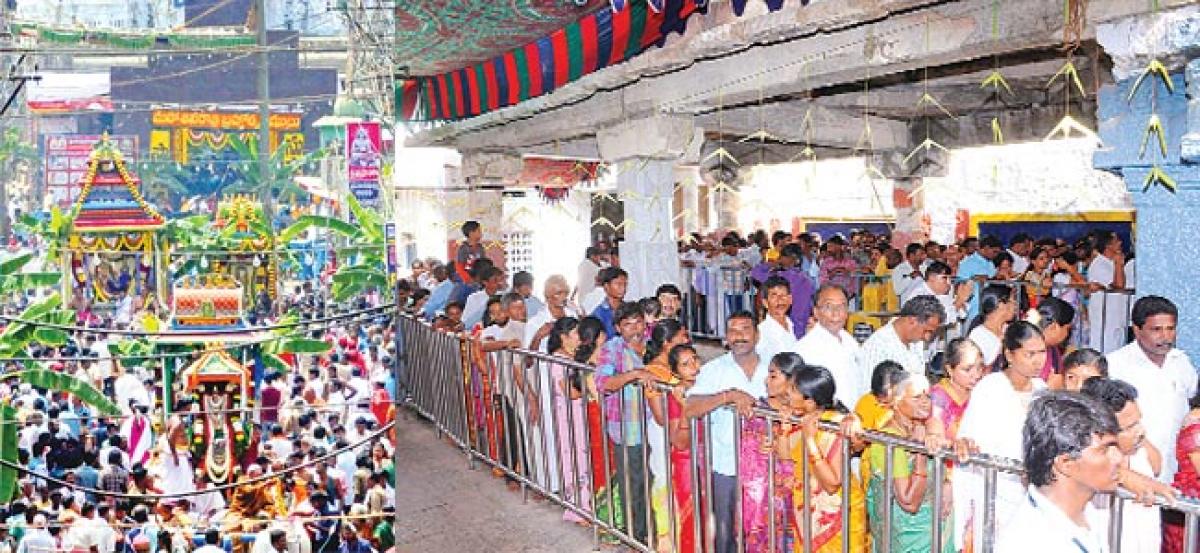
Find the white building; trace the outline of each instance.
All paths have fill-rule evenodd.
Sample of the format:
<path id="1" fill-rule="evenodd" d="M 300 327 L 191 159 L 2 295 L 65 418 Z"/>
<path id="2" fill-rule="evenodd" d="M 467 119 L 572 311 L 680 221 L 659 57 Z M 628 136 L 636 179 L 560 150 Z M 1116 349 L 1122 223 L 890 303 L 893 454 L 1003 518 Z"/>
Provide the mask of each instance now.
<path id="1" fill-rule="evenodd" d="M 169 29 L 184 25 L 184 0 L 17 0 L 14 15 L 16 20 L 60 26 L 80 26 L 97 29 Z"/>

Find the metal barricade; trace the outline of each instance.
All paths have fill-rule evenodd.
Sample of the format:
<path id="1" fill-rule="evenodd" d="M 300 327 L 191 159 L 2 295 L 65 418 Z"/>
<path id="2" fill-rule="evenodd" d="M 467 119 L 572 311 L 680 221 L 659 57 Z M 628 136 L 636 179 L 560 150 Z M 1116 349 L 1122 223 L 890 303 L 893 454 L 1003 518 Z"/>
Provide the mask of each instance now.
<path id="1" fill-rule="evenodd" d="M 936 553 L 953 534 L 943 515 L 943 484 L 952 477 L 948 465 L 978 473 L 982 483 L 982 552 L 992 552 L 996 529 L 996 497 L 999 478 L 1023 473 L 1019 462 L 976 453 L 961 463 L 950 450 L 929 451 L 922 443 L 879 432 L 863 432 L 866 454 L 844 436 L 837 419 L 822 419 L 813 436 L 797 416 L 782 416 L 761 402 L 746 417 L 726 405 L 695 418 L 686 418 L 686 400 L 675 387 L 632 381 L 609 394 L 596 388 L 596 368 L 558 357 L 526 350 L 493 349 L 485 343 L 439 333 L 416 321 L 401 319 L 409 371 L 410 405 L 457 441 L 471 459 L 490 466 L 521 486 L 523 499 L 532 491 L 565 508 L 566 518 L 590 524 L 597 550 L 602 540 L 616 541 L 636 551 L 711 552 L 770 551 L 865 551 L 868 532 L 878 551 L 895 551 L 892 537 L 915 530 L 896 526 L 901 521 L 892 486 L 897 455 L 925 456 L 933 483 L 919 507 L 930 511 L 930 527 L 919 529 Z M 1195 552 L 1200 504 L 1187 498 L 1170 508 L 1183 514 L 1188 553 Z M 1110 539 L 1118 552 L 1126 496 L 1112 498 Z M 871 459 L 872 469 L 855 469 L 855 458 Z"/>
<path id="2" fill-rule="evenodd" d="M 756 310 L 757 289 L 750 277 L 750 270 L 742 266 L 715 266 L 687 264 L 681 266 L 681 274 L 684 280 L 683 321 L 694 337 L 720 339 L 724 338 L 724 321 L 730 315 L 741 310 Z"/>

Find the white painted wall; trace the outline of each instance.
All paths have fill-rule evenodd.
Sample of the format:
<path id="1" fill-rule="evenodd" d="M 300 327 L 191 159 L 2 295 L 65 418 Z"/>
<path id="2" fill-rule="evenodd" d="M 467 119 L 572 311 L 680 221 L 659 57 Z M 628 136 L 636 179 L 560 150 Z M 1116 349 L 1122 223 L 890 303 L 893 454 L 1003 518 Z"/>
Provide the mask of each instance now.
<path id="1" fill-rule="evenodd" d="M 753 166 L 739 194 L 738 227 L 743 231 L 774 227 L 771 220 L 778 220 L 780 228 L 789 229 L 793 217 L 830 219 L 869 220 L 895 217 L 892 199 L 893 183 L 889 180 L 872 178 L 868 175 L 862 158 L 840 158 L 808 162 Z"/>
<path id="2" fill-rule="evenodd" d="M 445 187 L 458 185 L 457 172 L 462 157 L 454 150 L 445 148 L 415 148 L 398 146 L 396 150 L 396 161 L 393 173 L 393 183 L 398 193 L 394 205 L 395 219 L 399 237 L 409 233 L 413 238 L 417 257 L 424 259 L 430 257 L 445 260 L 446 253 L 449 219 L 447 207 L 453 194 L 444 191 Z"/>
<path id="3" fill-rule="evenodd" d="M 575 282 L 579 265 L 590 239 L 590 221 L 591 193 L 574 189 L 565 200 L 552 204 L 545 202 L 535 189 L 527 189 L 525 198 L 505 198 L 503 204 L 503 216 L 502 229 L 509 231 L 532 231 L 533 253 L 533 274 L 535 278 L 534 293 L 541 298 L 546 277 L 555 274 L 561 274 L 571 283 Z"/>
<path id="4" fill-rule="evenodd" d="M 972 214 L 989 213 L 1072 213 L 1090 211 L 1132 210 L 1132 200 L 1122 179 L 1109 173 L 1092 169 L 1092 159 L 1098 145 L 1086 139 L 1068 139 L 955 149 L 951 152 L 947 176 L 925 179 L 924 204 L 930 218 L 932 239 L 944 243 L 953 239 L 956 209 L 968 209 Z"/>

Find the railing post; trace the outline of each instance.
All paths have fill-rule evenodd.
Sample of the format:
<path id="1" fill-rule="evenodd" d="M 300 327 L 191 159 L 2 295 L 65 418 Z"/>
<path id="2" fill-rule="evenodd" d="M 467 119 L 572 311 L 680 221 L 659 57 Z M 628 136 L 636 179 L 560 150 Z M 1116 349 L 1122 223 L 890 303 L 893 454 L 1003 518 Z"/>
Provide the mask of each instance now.
<path id="1" fill-rule="evenodd" d="M 1200 539 L 1200 528 L 1198 528 L 1198 524 L 1197 514 L 1190 512 L 1185 512 L 1184 525 L 1184 553 L 1197 553 L 1197 540 Z"/>
<path id="2" fill-rule="evenodd" d="M 997 469 L 990 466 L 983 467 L 984 473 L 984 511 L 982 545 L 982 553 L 992 553 L 995 541 L 995 505 L 997 485 Z"/>
<path id="3" fill-rule="evenodd" d="M 893 501 L 893 484 L 894 472 L 893 468 L 894 454 L 894 446 L 890 443 L 885 443 L 885 465 L 884 469 L 882 505 L 883 509 L 882 519 L 882 538 L 883 544 L 877 546 L 876 551 L 891 552 L 891 545 Z"/>
<path id="4" fill-rule="evenodd" d="M 1119 497 L 1115 492 L 1109 496 L 1110 515 L 1108 533 L 1111 553 L 1120 553 L 1121 548 L 1124 505 L 1124 500 Z"/>

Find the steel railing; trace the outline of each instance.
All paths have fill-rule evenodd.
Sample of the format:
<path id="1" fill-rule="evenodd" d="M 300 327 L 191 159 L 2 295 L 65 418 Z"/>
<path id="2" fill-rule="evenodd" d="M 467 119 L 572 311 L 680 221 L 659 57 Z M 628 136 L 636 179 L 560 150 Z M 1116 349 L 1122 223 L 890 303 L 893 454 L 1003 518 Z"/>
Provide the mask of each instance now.
<path id="1" fill-rule="evenodd" d="M 401 398 L 464 451 L 472 468 L 480 461 L 521 485 L 523 500 L 533 490 L 590 525 L 597 549 L 602 539 L 615 540 L 637 551 L 724 551 L 717 543 L 719 525 L 732 524 L 736 551 L 782 551 L 783 547 L 812 552 L 814 504 L 811 461 L 806 453 L 801 460 L 780 457 L 773 447 L 765 447 L 767 544 L 749 542 L 762 537 L 763 527 L 745 528 L 743 510 L 763 508 L 749 481 L 756 465 L 743 463 L 744 441 L 754 423 L 762 427 L 767 441 L 772 443 L 785 422 L 797 428 L 801 445 L 809 438 L 800 420 L 758 405 L 747 418 L 724 407 L 698 419 L 670 418 L 672 388 L 653 384 L 653 400 L 638 382 L 619 390 L 619 424 L 609 429 L 607 397 L 594 389 L 595 367 L 529 350 L 483 351 L 482 342 L 433 330 L 423 323 L 403 316 L 400 320 L 406 371 L 401 383 Z M 838 508 L 843 552 L 859 551 L 849 538 L 872 528 L 878 551 L 891 551 L 894 526 L 893 460 L 898 451 L 928 456 L 933 485 L 924 499 L 932 510 L 931 551 L 939 551 L 951 528 L 943 526 L 943 487 L 954 471 L 970 468 L 982 473 L 983 552 L 992 551 L 996 534 L 996 498 L 999 475 L 1022 475 L 1023 469 L 1018 461 L 975 453 L 960 460 L 952 450 L 930 451 L 922 443 L 879 432 L 864 431 L 861 442 L 883 448 L 881 515 L 862 529 L 854 518 L 856 442 L 836 437 L 839 450 L 842 478 Z M 715 472 L 714 451 L 719 416 L 733 417 L 735 469 L 732 521 L 715 503 L 719 485 L 730 477 Z M 1200 501 L 1182 498 L 1173 507 L 1158 501 L 1158 506 L 1183 515 L 1187 553 L 1196 553 Z M 783 528 L 792 541 L 781 543 L 776 539 L 787 496 L 799 491 L 801 522 Z M 1127 493 L 1111 499 L 1111 521 L 1108 533 L 1114 551 L 1119 551 Z M 688 430 L 687 447 L 674 447 L 669 434 L 672 422 L 683 422 Z M 817 431 L 828 437 L 841 436 L 838 423 L 824 420 Z M 797 479 L 794 490 L 775 478 L 789 466 Z M 649 402 L 656 402 L 666 425 L 657 424 Z"/>

